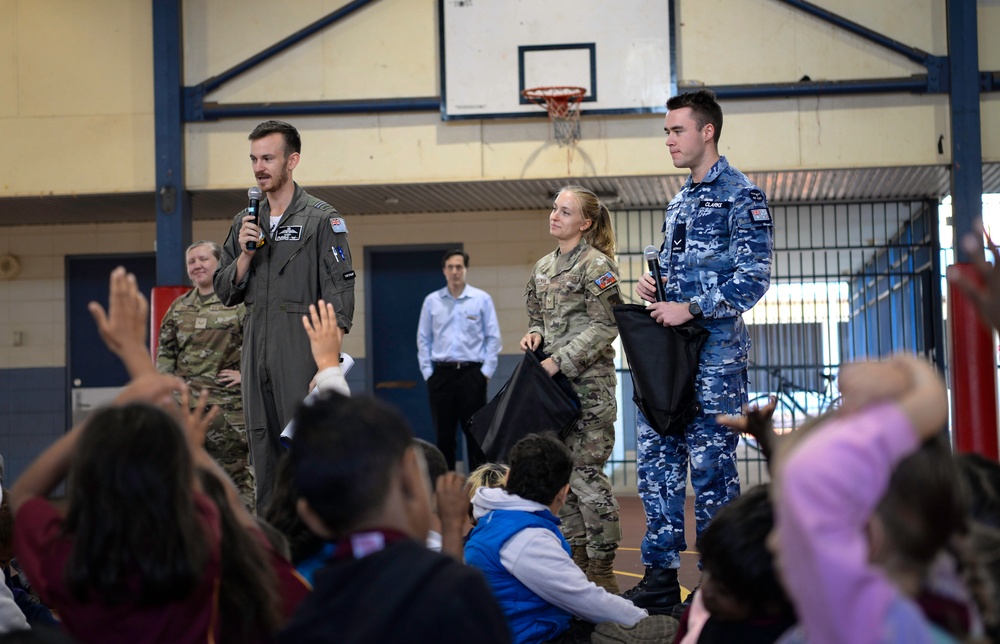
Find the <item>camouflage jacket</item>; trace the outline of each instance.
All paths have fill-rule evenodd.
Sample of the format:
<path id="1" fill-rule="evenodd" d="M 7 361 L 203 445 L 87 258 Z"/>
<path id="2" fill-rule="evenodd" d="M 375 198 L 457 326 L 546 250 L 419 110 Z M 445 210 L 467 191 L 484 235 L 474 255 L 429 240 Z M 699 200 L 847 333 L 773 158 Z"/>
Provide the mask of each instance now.
<path id="1" fill-rule="evenodd" d="M 530 332 L 538 333 L 544 340 L 543 350 L 551 355 L 563 373 L 573 381 L 583 376 L 614 375 L 614 351 L 612 344 L 617 335 L 617 328 L 610 306 L 621 302 L 619 290 L 619 269 L 616 263 L 584 241 L 564 256 L 557 250 L 537 262 L 527 283 L 526 296 Z"/>
<path id="2" fill-rule="evenodd" d="M 667 301 L 697 302 L 704 315 L 699 322 L 711 332 L 702 351 L 699 369 L 704 373 L 725 374 L 739 372 L 746 368 L 750 339 L 741 314 L 753 307 L 769 288 L 773 251 L 773 223 L 765 194 L 744 175 L 730 165 L 725 157 L 720 157 L 701 182 L 695 185 L 690 177 L 668 206 L 663 227 L 664 243 L 659 253 L 661 274 L 668 278 L 665 288 Z"/>
<path id="3" fill-rule="evenodd" d="M 244 305 L 224 306 L 214 293 L 206 298 L 200 298 L 196 288 L 173 301 L 164 317 L 160 330 L 157 357 L 157 368 L 161 373 L 172 374 L 185 380 L 197 396 L 206 391 L 209 404 L 218 404 L 231 411 L 242 410 L 241 387 L 226 387 L 218 382 L 218 371 L 225 369 L 239 370 L 246 309 Z"/>

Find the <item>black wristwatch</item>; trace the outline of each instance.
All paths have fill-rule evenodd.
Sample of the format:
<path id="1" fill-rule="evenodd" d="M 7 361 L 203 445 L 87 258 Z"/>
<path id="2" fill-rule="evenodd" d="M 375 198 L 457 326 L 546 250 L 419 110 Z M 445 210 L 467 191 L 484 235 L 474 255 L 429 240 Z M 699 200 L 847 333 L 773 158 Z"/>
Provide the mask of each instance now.
<path id="1" fill-rule="evenodd" d="M 700 306 L 696 301 L 692 300 L 689 304 L 688 310 L 694 318 L 698 318 L 702 317 L 703 312 Z"/>

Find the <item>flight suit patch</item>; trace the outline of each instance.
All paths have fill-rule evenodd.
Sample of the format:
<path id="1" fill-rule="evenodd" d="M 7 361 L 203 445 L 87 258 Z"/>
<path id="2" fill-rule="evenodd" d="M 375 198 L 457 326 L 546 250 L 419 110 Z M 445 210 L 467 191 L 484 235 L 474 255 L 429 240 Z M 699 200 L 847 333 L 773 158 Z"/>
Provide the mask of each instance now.
<path id="1" fill-rule="evenodd" d="M 298 241 L 301 239 L 302 225 L 297 225 L 295 226 L 281 226 L 277 228 L 273 236 L 274 241 Z"/>
<path id="2" fill-rule="evenodd" d="M 750 210 L 751 217 L 754 222 L 763 223 L 771 222 L 771 217 L 768 208 L 755 208 Z"/>
<path id="3" fill-rule="evenodd" d="M 342 218 L 338 217 L 330 218 L 330 222 L 332 229 L 334 233 L 346 234 L 348 231 L 346 224 Z"/>

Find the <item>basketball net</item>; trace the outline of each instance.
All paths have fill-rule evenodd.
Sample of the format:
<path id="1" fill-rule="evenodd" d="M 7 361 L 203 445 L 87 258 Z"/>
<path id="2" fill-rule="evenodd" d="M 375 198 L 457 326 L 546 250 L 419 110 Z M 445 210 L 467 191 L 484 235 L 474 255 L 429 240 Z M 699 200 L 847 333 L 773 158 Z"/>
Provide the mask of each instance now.
<path id="1" fill-rule="evenodd" d="M 553 135 L 560 147 L 567 147 L 567 174 L 571 174 L 571 163 L 576 144 L 581 139 L 579 118 L 581 102 L 586 93 L 586 89 L 581 87 L 568 87 L 541 87 L 526 89 L 521 92 L 523 96 L 546 109 L 551 122 Z"/>

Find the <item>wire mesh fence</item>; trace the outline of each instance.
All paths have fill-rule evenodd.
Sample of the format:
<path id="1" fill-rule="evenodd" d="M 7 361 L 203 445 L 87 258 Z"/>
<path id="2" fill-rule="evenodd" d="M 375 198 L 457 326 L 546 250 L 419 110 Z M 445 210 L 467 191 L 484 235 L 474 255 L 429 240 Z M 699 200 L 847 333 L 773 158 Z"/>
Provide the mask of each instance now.
<path id="1" fill-rule="evenodd" d="M 835 379 L 840 363 L 863 358 L 879 358 L 904 349 L 943 364 L 944 354 L 937 203 L 933 201 L 897 201 L 889 202 L 778 205 L 772 207 L 775 241 L 770 290 L 744 317 L 752 338 L 748 375 L 750 400 L 760 402 L 771 394 L 779 397 L 775 423 L 782 430 L 792 430 L 807 418 L 824 412 L 836 401 Z M 647 268 L 643 255 L 645 245 L 662 243 L 663 209 L 644 209 L 613 212 L 618 247 L 623 297 L 636 301 L 634 285 Z M 618 349 L 619 411 L 615 449 L 607 471 L 617 489 L 635 490 L 635 415 L 628 361 Z M 741 440 L 739 449 L 740 473 L 745 485 L 767 480 L 766 466 L 753 440 Z"/>

